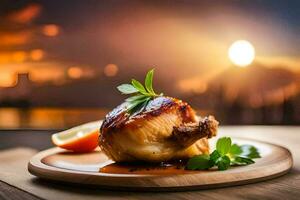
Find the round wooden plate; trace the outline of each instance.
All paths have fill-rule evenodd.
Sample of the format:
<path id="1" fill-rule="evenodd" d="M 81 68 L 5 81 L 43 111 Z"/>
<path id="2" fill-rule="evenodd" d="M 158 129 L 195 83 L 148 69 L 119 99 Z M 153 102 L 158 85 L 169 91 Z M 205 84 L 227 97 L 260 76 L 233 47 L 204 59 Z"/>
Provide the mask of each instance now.
<path id="1" fill-rule="evenodd" d="M 202 189 L 247 184 L 266 180 L 280 176 L 288 172 L 292 165 L 292 158 L 291 154 L 286 148 L 271 144 L 247 139 L 237 138 L 232 138 L 234 143 L 255 145 L 260 151 L 262 158 L 256 159 L 256 163 L 246 166 L 232 167 L 228 170 L 224 171 L 219 171 L 215 170 L 209 171 L 195 171 L 188 173 L 159 175 L 149 174 L 116 174 L 100 173 L 98 169 L 112 162 L 99 150 L 92 153 L 80 154 L 76 154 L 57 148 L 53 148 L 40 152 L 31 159 L 28 165 L 28 169 L 30 173 L 38 177 L 52 180 L 82 184 L 114 189 L 127 189 L 145 191 L 178 191 L 196 189 Z"/>

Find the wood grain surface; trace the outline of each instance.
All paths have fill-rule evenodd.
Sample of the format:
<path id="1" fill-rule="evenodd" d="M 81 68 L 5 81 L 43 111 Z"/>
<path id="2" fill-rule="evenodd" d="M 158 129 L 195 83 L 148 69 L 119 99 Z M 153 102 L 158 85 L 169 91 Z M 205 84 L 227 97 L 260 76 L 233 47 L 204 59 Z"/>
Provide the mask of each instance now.
<path id="1" fill-rule="evenodd" d="M 112 162 L 100 151 L 87 154 L 72 154 L 58 148 L 53 148 L 39 153 L 31 159 L 28 166 L 30 173 L 41 178 L 59 181 L 90 185 L 96 185 L 100 187 L 109 187 L 113 189 L 123 189 L 150 191 L 178 191 L 213 188 L 245 184 L 267 180 L 285 174 L 292 166 L 292 158 L 290 152 L 286 149 L 279 146 L 247 139 L 233 138 L 233 141 L 239 144 L 251 144 L 256 146 L 261 153 L 262 158 L 256 159 L 256 163 L 248 166 L 233 167 L 225 171 L 196 171 L 193 173 L 165 175 L 141 174 L 110 174 L 98 172 L 100 167 Z"/>

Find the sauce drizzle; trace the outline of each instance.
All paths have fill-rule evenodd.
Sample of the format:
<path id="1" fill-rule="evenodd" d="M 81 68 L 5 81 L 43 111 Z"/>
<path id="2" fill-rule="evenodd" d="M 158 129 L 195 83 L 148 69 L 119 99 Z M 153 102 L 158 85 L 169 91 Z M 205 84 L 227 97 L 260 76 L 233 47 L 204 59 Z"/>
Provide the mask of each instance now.
<path id="1" fill-rule="evenodd" d="M 199 171 L 187 170 L 185 169 L 186 161 L 180 160 L 176 161 L 167 162 L 155 163 L 145 163 L 141 162 L 125 163 L 113 163 L 100 168 L 99 172 L 103 173 L 116 174 L 141 174 L 162 175 L 180 174 L 195 173 L 199 173 Z"/>

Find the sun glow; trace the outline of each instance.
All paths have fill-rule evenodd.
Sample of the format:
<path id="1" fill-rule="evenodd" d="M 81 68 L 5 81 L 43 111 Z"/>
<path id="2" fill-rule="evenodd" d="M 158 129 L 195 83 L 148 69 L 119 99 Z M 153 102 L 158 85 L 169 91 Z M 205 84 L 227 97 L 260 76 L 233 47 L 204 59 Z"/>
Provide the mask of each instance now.
<path id="1" fill-rule="evenodd" d="M 228 55 L 233 64 L 237 65 L 235 66 L 243 67 L 247 66 L 252 63 L 255 57 L 255 50 L 252 44 L 249 42 L 245 40 L 237 40 L 239 41 L 235 41 L 230 47 L 228 51 Z"/>

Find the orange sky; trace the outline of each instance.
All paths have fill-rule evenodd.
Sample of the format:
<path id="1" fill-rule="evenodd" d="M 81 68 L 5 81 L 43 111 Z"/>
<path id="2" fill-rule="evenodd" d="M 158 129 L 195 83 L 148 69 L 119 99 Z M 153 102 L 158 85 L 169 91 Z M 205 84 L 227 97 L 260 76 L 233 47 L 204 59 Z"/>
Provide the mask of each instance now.
<path id="1" fill-rule="evenodd" d="M 92 8 L 77 1 L 71 5 L 65 2 L 58 5 L 53 2 L 42 1 L 41 3 L 28 3 L 7 11 L 0 22 L 0 74 L 0 87 L 7 87 L 16 85 L 16 74 L 21 73 L 29 73 L 30 80 L 37 83 L 44 83 L 63 84 L 70 79 L 74 81 L 81 78 L 94 78 L 98 76 L 114 77 L 123 80 L 129 76 L 139 76 L 150 68 L 156 68 L 158 80 L 168 79 L 174 82 L 172 86 L 182 92 L 190 92 L 203 93 L 207 91 L 208 84 L 233 65 L 228 58 L 228 48 L 236 40 L 245 39 L 251 42 L 256 50 L 255 62 L 269 68 L 283 68 L 298 74 L 300 70 L 299 39 L 297 39 L 297 28 L 293 27 L 266 5 L 259 7 L 252 5 L 244 6 L 235 2 L 214 4 L 208 2 L 183 5 L 179 3 L 169 6 L 162 3 L 158 4 L 133 1 L 125 5 L 121 5 L 108 2 L 104 3 L 98 2 Z"/>

